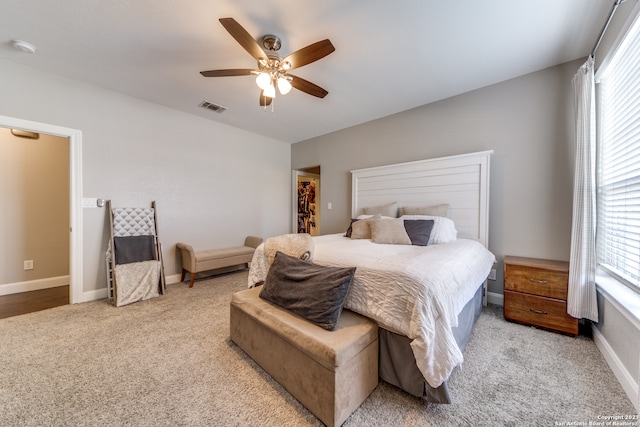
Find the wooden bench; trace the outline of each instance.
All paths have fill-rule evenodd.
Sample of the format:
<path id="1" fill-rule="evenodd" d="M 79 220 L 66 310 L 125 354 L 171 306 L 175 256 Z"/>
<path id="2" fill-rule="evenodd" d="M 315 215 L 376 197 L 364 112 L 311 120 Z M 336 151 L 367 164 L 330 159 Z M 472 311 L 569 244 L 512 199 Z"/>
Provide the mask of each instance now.
<path id="1" fill-rule="evenodd" d="M 233 293 L 230 309 L 230 338 L 248 355 L 325 424 L 330 427 L 341 425 L 362 403 L 378 385 L 378 327 L 373 321 L 348 310 L 343 310 L 335 330 L 329 332 L 302 318 L 259 297 L 261 286 Z"/>
<path id="2" fill-rule="evenodd" d="M 248 268 L 253 256 L 255 249 L 262 242 L 262 238 L 253 236 L 249 236 L 245 238 L 244 246 L 229 248 L 200 251 L 196 252 L 191 245 L 183 243 L 177 243 L 177 248 L 181 251 L 182 267 L 181 281 L 184 281 L 186 272 L 190 273 L 190 287 L 193 287 L 196 273 L 242 264 Z"/>

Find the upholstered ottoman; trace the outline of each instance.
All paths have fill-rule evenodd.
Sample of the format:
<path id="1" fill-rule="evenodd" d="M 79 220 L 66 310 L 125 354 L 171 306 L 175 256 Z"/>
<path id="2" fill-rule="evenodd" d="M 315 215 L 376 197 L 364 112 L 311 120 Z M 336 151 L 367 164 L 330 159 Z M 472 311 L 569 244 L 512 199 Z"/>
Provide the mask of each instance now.
<path id="1" fill-rule="evenodd" d="M 259 297 L 260 287 L 237 292 L 232 296 L 230 316 L 230 335 L 232 340 L 277 381 L 324 423 L 330 427 L 341 425 L 356 408 L 365 400 L 378 384 L 378 326 L 371 320 L 345 309 L 342 313 L 335 330 L 329 331 L 315 325 Z"/>

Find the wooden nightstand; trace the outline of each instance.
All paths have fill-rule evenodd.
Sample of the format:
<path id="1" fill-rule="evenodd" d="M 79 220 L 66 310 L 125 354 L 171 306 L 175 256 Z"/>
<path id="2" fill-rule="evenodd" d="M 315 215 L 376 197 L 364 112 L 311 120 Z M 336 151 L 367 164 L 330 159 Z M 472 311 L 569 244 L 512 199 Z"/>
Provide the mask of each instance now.
<path id="1" fill-rule="evenodd" d="M 536 326 L 572 335 L 578 335 L 578 319 L 574 318 L 567 314 L 567 297 L 569 266 L 567 262 L 510 256 L 504 256 L 504 315 L 505 319 L 519 323 Z"/>

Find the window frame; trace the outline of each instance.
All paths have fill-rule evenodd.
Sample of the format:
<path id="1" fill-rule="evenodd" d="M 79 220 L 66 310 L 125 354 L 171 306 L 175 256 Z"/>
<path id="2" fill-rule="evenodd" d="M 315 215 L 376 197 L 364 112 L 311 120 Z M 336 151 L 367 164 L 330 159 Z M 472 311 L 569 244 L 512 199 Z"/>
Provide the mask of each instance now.
<path id="1" fill-rule="evenodd" d="M 613 72 L 613 67 L 619 64 L 618 54 L 622 54 L 635 40 L 636 48 L 634 57 L 640 57 L 640 10 L 637 6 L 629 19 L 628 19 L 624 28 L 620 33 L 612 49 L 596 72 L 596 136 L 597 170 L 596 182 L 597 194 L 597 210 L 598 224 L 596 228 L 596 235 L 597 247 L 596 252 L 598 269 L 640 295 L 640 256 L 635 260 L 636 282 L 633 282 L 634 278 L 625 276 L 625 272 L 614 268 L 609 268 L 606 263 L 603 263 L 601 222 L 602 204 L 602 175 L 603 125 L 604 117 L 603 92 L 605 85 L 601 83 L 607 80 L 607 75 Z M 633 117 L 634 123 L 640 123 L 640 108 Z M 636 154 L 634 163 L 640 170 L 640 154 Z M 638 84 L 640 85 L 640 75 L 634 74 Z M 635 99 L 640 103 L 640 91 Z M 636 209 L 640 215 L 640 208 Z M 637 245 L 640 246 L 640 238 Z"/>

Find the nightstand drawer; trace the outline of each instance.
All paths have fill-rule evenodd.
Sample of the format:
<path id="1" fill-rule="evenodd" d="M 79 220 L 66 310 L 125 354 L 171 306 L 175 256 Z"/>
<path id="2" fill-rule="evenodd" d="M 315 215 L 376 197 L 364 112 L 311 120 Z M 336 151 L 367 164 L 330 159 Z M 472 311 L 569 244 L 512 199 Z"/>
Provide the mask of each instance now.
<path id="1" fill-rule="evenodd" d="M 577 335 L 578 331 L 578 319 L 572 317 L 567 314 L 567 306 L 566 301 L 549 298 L 530 295 L 504 290 L 504 317 L 508 320 L 567 333 L 568 334 Z"/>
<path id="2" fill-rule="evenodd" d="M 505 263 L 505 274 L 504 289 L 513 291 L 559 299 L 566 300 L 567 296 L 568 278 L 568 271 L 553 270 L 529 266 Z"/>

